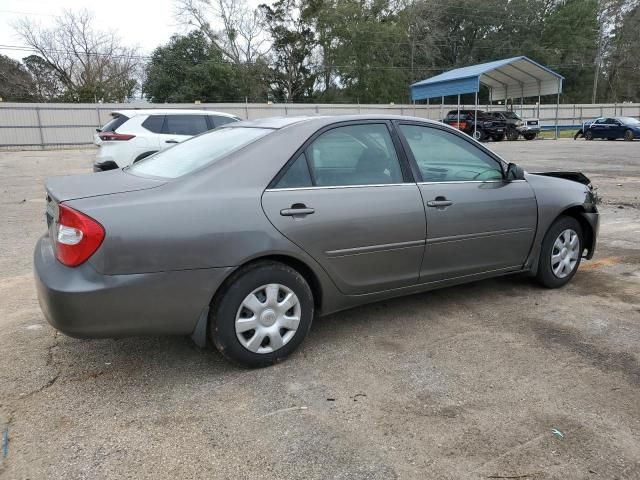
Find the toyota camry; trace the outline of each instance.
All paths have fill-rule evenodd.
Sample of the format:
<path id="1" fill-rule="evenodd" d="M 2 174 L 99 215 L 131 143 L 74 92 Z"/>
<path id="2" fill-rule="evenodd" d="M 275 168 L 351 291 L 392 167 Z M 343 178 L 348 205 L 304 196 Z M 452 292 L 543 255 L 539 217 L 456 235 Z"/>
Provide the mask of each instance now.
<path id="1" fill-rule="evenodd" d="M 301 344 L 315 317 L 387 298 L 508 274 L 527 273 L 548 289 L 564 286 L 576 274 L 582 258 L 590 259 L 594 253 L 599 225 L 596 196 L 584 174 L 573 172 L 526 173 L 520 166 L 506 162 L 467 135 L 449 126 L 416 118 L 388 116 L 315 116 L 230 123 L 119 170 L 49 179 L 46 187 L 48 232 L 36 243 L 34 264 L 40 304 L 49 323 L 69 336 L 89 338 L 160 334 L 191 335 L 200 346 L 210 341 L 226 358 L 249 367 L 267 366 L 284 358 Z"/>

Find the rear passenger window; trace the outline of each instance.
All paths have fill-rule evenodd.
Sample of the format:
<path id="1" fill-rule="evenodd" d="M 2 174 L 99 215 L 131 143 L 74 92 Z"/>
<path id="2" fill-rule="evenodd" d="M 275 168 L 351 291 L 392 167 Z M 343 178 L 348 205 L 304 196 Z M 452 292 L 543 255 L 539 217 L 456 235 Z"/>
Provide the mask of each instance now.
<path id="1" fill-rule="evenodd" d="M 316 186 L 335 186 L 403 183 L 403 178 L 401 168 L 388 130 L 385 124 L 365 124 L 341 127 L 332 129 L 319 136 L 307 150 L 309 157 L 311 170 Z"/>
<path id="2" fill-rule="evenodd" d="M 166 115 L 166 120 L 164 124 L 164 129 L 163 133 L 167 134 L 184 135 L 196 135 L 204 132 L 208 130 L 206 119 L 204 115 Z"/>
<path id="3" fill-rule="evenodd" d="M 312 181 L 304 153 L 300 155 L 288 169 L 283 177 L 278 182 L 274 188 L 295 188 L 312 187 Z"/>
<path id="4" fill-rule="evenodd" d="M 161 133 L 165 117 L 164 115 L 150 115 L 143 123 L 142 121 L 142 126 L 146 129 L 154 133 Z"/>

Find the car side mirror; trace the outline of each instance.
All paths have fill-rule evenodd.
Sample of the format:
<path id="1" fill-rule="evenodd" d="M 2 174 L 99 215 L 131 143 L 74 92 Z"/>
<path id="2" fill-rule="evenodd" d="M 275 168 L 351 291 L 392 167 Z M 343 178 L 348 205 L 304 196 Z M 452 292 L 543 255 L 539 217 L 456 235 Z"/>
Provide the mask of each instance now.
<path id="1" fill-rule="evenodd" d="M 524 172 L 523 168 L 514 163 L 509 163 L 506 174 L 506 180 L 509 181 L 520 180 L 524 180 Z"/>

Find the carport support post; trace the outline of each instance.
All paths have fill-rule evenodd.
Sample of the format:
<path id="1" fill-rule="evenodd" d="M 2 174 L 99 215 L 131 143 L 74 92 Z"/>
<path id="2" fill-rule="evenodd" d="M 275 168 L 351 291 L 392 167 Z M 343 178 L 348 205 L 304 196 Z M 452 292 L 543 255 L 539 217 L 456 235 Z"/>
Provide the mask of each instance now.
<path id="1" fill-rule="evenodd" d="M 539 92 L 538 96 L 537 111 L 538 125 L 540 126 L 540 114 L 541 94 L 541 83 L 542 82 L 538 81 L 538 92 Z"/>
<path id="2" fill-rule="evenodd" d="M 476 138 L 477 124 L 477 115 L 478 97 L 478 93 L 476 90 L 475 95 L 475 100 L 474 119 L 474 138 Z"/>
<path id="3" fill-rule="evenodd" d="M 458 129 L 460 126 L 460 94 L 458 94 L 457 99 L 457 117 Z"/>
<path id="4" fill-rule="evenodd" d="M 559 126 L 558 122 L 559 110 L 560 97 L 561 87 L 561 82 L 562 81 L 558 80 L 557 102 L 556 102 L 555 123 L 555 139 L 557 140 L 559 137 Z"/>

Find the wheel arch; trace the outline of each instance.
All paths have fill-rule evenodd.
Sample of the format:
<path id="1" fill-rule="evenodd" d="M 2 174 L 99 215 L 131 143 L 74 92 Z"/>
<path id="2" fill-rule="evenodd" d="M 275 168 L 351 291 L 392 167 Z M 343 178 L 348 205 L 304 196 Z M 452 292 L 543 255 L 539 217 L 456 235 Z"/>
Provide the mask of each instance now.
<path id="1" fill-rule="evenodd" d="M 578 205 L 569 207 L 562 211 L 554 220 L 552 224 L 561 216 L 568 216 L 577 220 L 580 224 L 582 228 L 584 237 L 584 246 L 587 250 L 586 258 L 588 259 L 592 258 L 595 248 L 596 231 L 594 231 L 594 227 L 588 219 L 586 215 L 588 213 L 583 205 Z"/>
<path id="2" fill-rule="evenodd" d="M 308 283 L 312 293 L 314 302 L 314 309 L 318 315 L 322 310 L 323 290 L 322 285 L 318 276 L 305 262 L 293 256 L 285 254 L 278 253 L 276 254 L 268 254 L 250 259 L 241 264 L 230 272 L 213 294 L 209 303 L 202 312 L 192 333 L 191 337 L 196 344 L 201 347 L 206 346 L 208 338 L 209 310 L 211 306 L 228 288 L 239 274 L 257 264 L 270 261 L 282 263 L 292 268 L 301 274 Z"/>

